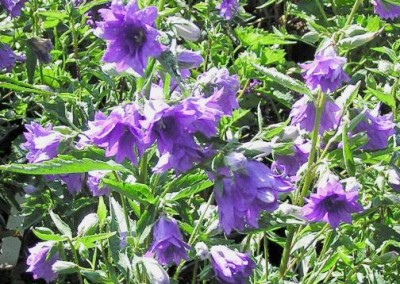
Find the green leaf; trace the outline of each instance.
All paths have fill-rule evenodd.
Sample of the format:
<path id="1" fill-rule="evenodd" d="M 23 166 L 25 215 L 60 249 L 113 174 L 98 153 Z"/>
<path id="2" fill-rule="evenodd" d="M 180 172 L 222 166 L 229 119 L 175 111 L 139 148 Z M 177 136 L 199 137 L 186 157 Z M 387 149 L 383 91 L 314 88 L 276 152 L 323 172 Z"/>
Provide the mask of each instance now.
<path id="1" fill-rule="evenodd" d="M 288 44 L 294 44 L 295 42 L 287 40 L 278 35 L 272 33 L 268 33 L 265 31 L 260 29 L 256 29 L 252 27 L 239 27 L 235 29 L 236 35 L 243 45 L 248 46 L 265 45 Z"/>
<path id="2" fill-rule="evenodd" d="M 179 193 L 175 195 L 172 199 L 174 201 L 176 201 L 184 198 L 188 198 L 204 190 L 213 186 L 213 182 L 207 179 L 208 180 L 201 180 L 193 184 L 189 187 L 187 187 L 179 191 Z"/>
<path id="3" fill-rule="evenodd" d="M 342 135 L 343 149 L 343 155 L 346 168 L 347 171 L 350 176 L 355 176 L 355 164 L 352 153 L 351 148 L 349 143 L 348 134 L 348 129 L 347 124 L 344 124 Z"/>
<path id="4" fill-rule="evenodd" d="M 84 173 L 89 171 L 100 170 L 123 171 L 127 171 L 127 169 L 120 165 L 112 161 L 107 162 L 88 159 L 86 158 L 81 159 L 77 159 L 71 156 L 63 155 L 59 155 L 58 157 L 51 160 L 40 163 L 32 164 L 18 164 L 0 165 L 0 170 L 19 173 L 25 174 L 36 175 L 70 174 L 71 173 Z"/>
<path id="5" fill-rule="evenodd" d="M 391 95 L 386 94 L 378 90 L 377 90 L 367 87 L 367 93 L 371 94 L 378 98 L 380 101 L 389 106 L 392 108 L 393 108 L 397 105 L 396 104 L 394 97 Z"/>
<path id="6" fill-rule="evenodd" d="M 337 252 L 332 256 L 330 256 L 330 257 L 323 267 L 321 271 L 322 272 L 328 271 L 328 270 L 334 266 L 339 259 L 340 257 L 338 253 Z"/>
<path id="7" fill-rule="evenodd" d="M 89 248 L 94 247 L 94 243 L 98 241 L 104 240 L 109 238 L 115 235 L 117 233 L 115 232 L 111 232 L 107 233 L 104 233 L 87 236 L 84 236 L 77 239 L 76 242 L 75 247 L 78 247 L 79 243 L 82 243 L 85 247 Z"/>
<path id="8" fill-rule="evenodd" d="M 98 206 L 97 213 L 99 219 L 100 227 L 102 227 L 103 226 L 106 219 L 108 213 L 107 210 L 106 206 L 104 202 L 104 200 L 102 196 L 99 197 L 99 202 Z"/>
<path id="9" fill-rule="evenodd" d="M 109 179 L 104 178 L 102 181 L 103 184 L 109 187 L 113 190 L 129 198 L 145 204 L 154 204 L 155 200 L 155 198 L 152 194 L 150 189 L 147 185 L 138 183 L 133 184 L 129 183 L 121 182 Z"/>
<path id="10" fill-rule="evenodd" d="M 311 98 L 313 98 L 310 90 L 300 81 L 292 78 L 278 71 L 274 68 L 267 68 L 262 66 L 256 65 L 254 65 L 255 68 L 262 73 L 275 82 L 294 91 L 299 93 L 308 95 Z"/>
<path id="11" fill-rule="evenodd" d="M 64 222 L 62 220 L 59 215 L 50 210 L 50 216 L 58 230 L 64 235 L 70 238 L 72 238 L 72 233 L 70 227 Z"/>
<path id="12" fill-rule="evenodd" d="M 36 69 L 37 63 L 37 58 L 35 54 L 32 51 L 30 47 L 27 47 L 26 54 L 26 63 L 25 61 L 27 71 L 28 81 L 31 85 L 34 81 L 35 69 Z"/>
<path id="13" fill-rule="evenodd" d="M 66 238 L 60 235 L 56 234 L 51 230 L 47 228 L 43 227 L 38 227 L 32 230 L 35 235 L 40 239 L 46 241 L 55 241 L 57 242 L 66 240 Z"/>

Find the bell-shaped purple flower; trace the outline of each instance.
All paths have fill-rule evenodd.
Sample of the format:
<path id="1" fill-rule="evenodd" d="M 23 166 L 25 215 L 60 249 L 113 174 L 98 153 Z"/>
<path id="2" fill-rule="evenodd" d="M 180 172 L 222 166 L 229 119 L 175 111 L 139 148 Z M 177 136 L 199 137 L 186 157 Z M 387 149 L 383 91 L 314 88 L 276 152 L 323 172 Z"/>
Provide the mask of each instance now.
<path id="1" fill-rule="evenodd" d="M 218 7 L 220 11 L 220 16 L 226 18 L 224 19 L 228 20 L 232 19 L 233 15 L 237 13 L 239 8 L 239 5 L 238 0 L 222 0 L 221 4 Z"/>
<path id="2" fill-rule="evenodd" d="M 76 173 L 78 174 L 71 174 L 57 175 L 57 179 L 58 177 L 60 179 L 62 184 L 66 185 L 68 190 L 71 194 L 75 194 L 80 192 L 82 189 L 82 185 L 85 175 L 81 173 Z"/>
<path id="3" fill-rule="evenodd" d="M 231 283 L 235 284 L 246 283 L 247 280 L 251 275 L 256 266 L 255 262 L 251 259 L 249 255 L 232 250 L 225 246 L 221 245 L 218 245 L 211 247 L 210 251 L 211 259 L 211 264 L 214 272 L 217 279 L 220 283 Z"/>
<path id="4" fill-rule="evenodd" d="M 7 12 L 11 17 L 17 17 L 20 15 L 21 11 L 24 6 L 25 2 L 29 1 L 27 0 L 0 0 L 0 6 L 2 6 Z"/>
<path id="5" fill-rule="evenodd" d="M 0 43 L 0 71 L 4 70 L 5 68 L 6 72 L 10 72 L 14 65 L 15 65 L 16 61 L 22 61 L 24 58 L 22 56 L 18 56 L 11 50 L 10 46 L 6 44 Z"/>
<path id="6" fill-rule="evenodd" d="M 50 282 L 56 279 L 57 275 L 52 269 L 52 266 L 59 258 L 58 254 L 53 254 L 47 261 L 46 259 L 49 252 L 53 245 L 52 242 L 39 242 L 33 247 L 29 249 L 29 255 L 26 262 L 28 266 L 27 272 L 33 273 L 33 278 L 36 279 L 43 278 L 46 282 Z"/>
<path id="7" fill-rule="evenodd" d="M 345 82 L 349 81 L 348 75 L 344 72 L 343 67 L 346 63 L 347 59 L 343 57 L 339 57 L 336 52 L 333 45 L 329 45 L 316 53 L 314 61 L 299 65 L 302 69 L 303 76 L 306 81 L 306 85 L 312 90 L 317 89 L 319 86 L 324 93 L 330 92 L 334 92 L 338 88 Z"/>
<path id="8" fill-rule="evenodd" d="M 31 122 L 29 125 L 25 125 L 27 132 L 24 132 L 24 136 L 27 141 L 21 145 L 23 149 L 28 150 L 27 157 L 29 163 L 36 163 L 51 159 L 58 155 L 58 147 L 62 138 L 61 134 L 57 132 L 52 130 L 52 126 L 50 123 L 45 129 L 39 124 L 35 122 Z"/>
<path id="9" fill-rule="evenodd" d="M 398 17 L 400 17 L 400 5 L 396 5 L 391 3 L 386 2 L 385 0 L 371 0 L 371 2 L 374 7 L 374 11 L 380 18 L 385 19 L 389 19 L 393 20 Z"/>
<path id="10" fill-rule="evenodd" d="M 312 193 L 307 201 L 308 202 L 302 209 L 303 216 L 309 221 L 314 222 L 322 221 L 330 224 L 331 227 L 336 228 L 338 227 L 341 221 L 351 224 L 352 220 L 351 213 L 363 212 L 363 207 L 358 202 L 358 188 L 353 188 L 346 192 L 336 176 L 329 174 L 321 179 L 317 187 L 317 193 Z"/>
<path id="11" fill-rule="evenodd" d="M 316 113 L 316 108 L 313 102 L 309 100 L 305 95 L 302 98 L 295 102 L 293 106 L 289 116 L 291 119 L 291 125 L 298 125 L 300 128 L 310 132 L 312 131 L 314 126 Z M 339 122 L 339 117 L 338 115 L 340 110 L 339 106 L 329 99 L 327 99 L 325 103 L 324 108 L 322 114 L 322 118 L 320 122 L 319 133 L 321 135 L 326 131 L 334 129 L 338 126 Z"/>
<path id="12" fill-rule="evenodd" d="M 118 163 L 122 162 L 125 158 L 129 159 L 135 166 L 137 163 L 137 153 L 140 157 L 147 147 L 143 142 L 143 134 L 140 122 L 143 118 L 138 111 L 135 104 L 127 104 L 127 105 L 114 108 L 111 112 L 109 116 L 107 116 L 100 112 L 96 113 L 95 120 L 89 123 L 89 129 L 84 133 L 93 144 L 106 149 L 106 157 L 115 157 L 115 159 Z"/>
<path id="13" fill-rule="evenodd" d="M 383 115 L 379 115 L 380 104 L 378 104 L 376 108 L 372 110 L 367 110 L 364 119 L 354 128 L 353 134 L 361 132 L 365 132 L 368 137 L 368 142 L 360 148 L 366 150 L 378 150 L 386 148 L 388 145 L 388 141 L 389 137 L 395 134 L 395 124 L 393 121 L 393 117 L 392 113 L 387 114 Z"/>
<path id="14" fill-rule="evenodd" d="M 176 220 L 172 218 L 164 216 L 161 216 L 156 223 L 154 228 L 153 235 L 153 242 L 146 255 L 150 255 L 154 257 L 160 264 L 165 265 L 169 265 L 173 264 L 179 265 L 182 259 L 188 260 L 187 250 L 191 247 L 184 242 Z"/>
<path id="15" fill-rule="evenodd" d="M 110 189 L 104 186 L 100 188 L 101 179 L 110 172 L 108 171 L 89 171 L 88 174 L 87 183 L 88 187 L 94 197 L 95 196 L 107 195 L 110 193 Z"/>
<path id="16" fill-rule="evenodd" d="M 250 227 L 257 228 L 259 216 L 262 211 L 273 212 L 278 206 L 278 193 L 293 190 L 292 184 L 286 178 L 281 175 L 277 175 L 270 170 L 267 166 L 260 162 L 251 160 L 244 163 L 241 159 L 240 163 L 235 163 L 233 168 L 224 167 L 220 168 L 216 173 L 209 173 L 210 178 L 215 182 L 214 191 L 218 207 L 220 226 L 227 235 L 234 229 L 241 230 L 245 229 L 246 224 Z M 242 168 L 238 168 L 237 165 L 242 165 Z"/>
<path id="17" fill-rule="evenodd" d="M 293 154 L 289 155 L 277 155 L 275 158 L 275 162 L 280 166 L 284 166 L 284 172 L 289 176 L 295 176 L 300 167 L 308 161 L 309 154 L 311 150 L 311 143 L 300 138 L 295 140 L 293 146 L 293 150 L 294 150 Z"/>
<path id="18" fill-rule="evenodd" d="M 153 6 L 140 10 L 135 0 L 131 0 L 126 7 L 119 0 L 114 0 L 111 5 L 111 9 L 101 9 L 100 12 L 104 21 L 97 23 L 96 34 L 107 41 L 107 49 L 103 57 L 103 61 L 111 63 L 116 63 L 116 70 L 120 72 L 131 68 L 140 75 L 144 75 L 144 69 L 146 68 L 149 57 L 157 57 L 162 53 L 163 49 L 162 45 L 156 40 L 160 33 L 154 27 L 157 16 L 157 8 Z"/>

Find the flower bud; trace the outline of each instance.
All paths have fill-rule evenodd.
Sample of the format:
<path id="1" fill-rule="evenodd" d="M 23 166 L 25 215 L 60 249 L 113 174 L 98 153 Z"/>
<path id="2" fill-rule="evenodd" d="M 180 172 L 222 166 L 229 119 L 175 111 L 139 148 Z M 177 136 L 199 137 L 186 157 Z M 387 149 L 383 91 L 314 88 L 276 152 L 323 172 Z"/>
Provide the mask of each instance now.
<path id="1" fill-rule="evenodd" d="M 193 23 L 185 19 L 178 17 L 170 17 L 168 20 L 173 29 L 178 36 L 190 41 L 196 41 L 200 39 L 201 33 L 200 29 Z"/>
<path id="2" fill-rule="evenodd" d="M 81 222 L 78 227 L 78 235 L 80 236 L 85 235 L 89 235 L 93 234 L 96 229 L 97 226 L 99 221 L 98 217 L 96 213 L 91 213 L 86 216 L 85 216 Z"/>
<path id="3" fill-rule="evenodd" d="M 254 141 L 252 142 L 248 142 L 243 144 L 241 147 L 242 148 L 246 149 L 246 150 L 259 152 L 265 154 L 262 156 L 268 156 L 272 151 L 272 143 L 270 142 L 258 141 Z"/>
<path id="4" fill-rule="evenodd" d="M 78 267 L 75 263 L 64 261 L 57 260 L 52 266 L 52 270 L 56 273 L 61 274 L 65 274 L 74 273 L 76 272 Z"/>
<path id="5" fill-rule="evenodd" d="M 235 152 L 233 152 L 226 156 L 225 155 L 224 161 L 227 166 L 229 166 L 232 171 L 236 171 L 242 169 L 244 169 L 246 166 L 247 160 L 245 156 L 241 153 Z"/>
<path id="6" fill-rule="evenodd" d="M 195 246 L 196 255 L 198 256 L 200 260 L 205 260 L 207 259 L 209 255 L 209 251 L 207 245 L 203 242 L 198 242 Z"/>
<path id="7" fill-rule="evenodd" d="M 154 258 L 148 257 L 143 257 L 142 260 L 143 265 L 145 266 L 147 275 L 150 283 L 153 284 L 168 284 L 171 282 L 167 273 L 162 267 Z"/>

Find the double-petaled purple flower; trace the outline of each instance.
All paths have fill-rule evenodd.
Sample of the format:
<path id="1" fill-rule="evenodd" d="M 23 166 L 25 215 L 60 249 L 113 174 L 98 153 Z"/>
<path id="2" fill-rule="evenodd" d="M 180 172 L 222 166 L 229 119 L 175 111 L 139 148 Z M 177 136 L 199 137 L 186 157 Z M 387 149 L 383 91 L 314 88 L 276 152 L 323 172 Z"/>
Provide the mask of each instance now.
<path id="1" fill-rule="evenodd" d="M 147 146 L 142 142 L 143 134 L 140 122 L 143 118 L 138 111 L 135 104 L 126 104 L 128 105 L 115 107 L 108 116 L 107 116 L 100 112 L 96 113 L 95 120 L 89 123 L 89 129 L 83 134 L 88 137 L 90 142 L 102 148 L 106 148 L 106 157 L 115 157 L 115 159 L 118 163 L 122 162 L 125 158 L 129 159 L 135 166 L 137 163 L 137 154 L 141 156 Z"/>
<path id="2" fill-rule="evenodd" d="M 374 6 L 374 10 L 375 14 L 379 15 L 380 18 L 385 19 L 392 19 L 392 20 L 398 17 L 400 17 L 400 5 L 396 5 L 391 3 L 389 3 L 384 0 L 371 0 L 372 5 Z"/>
<path id="3" fill-rule="evenodd" d="M 16 61 L 23 60 L 23 57 L 19 56 L 16 55 L 7 44 L 0 43 L 0 70 L 1 72 L 4 68 L 6 71 L 6 72 L 10 72 L 14 65 L 15 65 Z"/>
<path id="4" fill-rule="evenodd" d="M 216 173 L 209 173 L 210 178 L 215 182 L 214 191 L 218 207 L 220 226 L 227 235 L 234 229 L 242 230 L 246 227 L 246 223 L 249 227 L 258 228 L 258 220 L 262 211 L 273 212 L 278 206 L 278 192 L 287 192 L 293 189 L 291 183 L 283 176 L 274 174 L 267 166 L 260 162 L 252 160 L 247 161 L 245 157 L 235 156 L 230 155 L 232 159 L 227 159 L 228 166 L 220 168 Z"/>
<path id="5" fill-rule="evenodd" d="M 220 16 L 223 17 L 228 20 L 232 19 L 233 15 L 237 13 L 239 8 L 239 5 L 238 0 L 222 0 L 222 1 L 218 8 L 219 8 L 220 12 Z"/>
<path id="6" fill-rule="evenodd" d="M 29 255 L 26 262 L 28 266 L 27 272 L 33 273 L 33 278 L 36 279 L 43 278 L 46 282 L 50 282 L 56 279 L 57 275 L 52 269 L 52 266 L 59 258 L 58 254 L 53 254 L 48 260 L 47 257 L 49 252 L 53 245 L 53 242 L 39 242 L 33 247 L 29 249 Z"/>
<path id="7" fill-rule="evenodd" d="M 322 221 L 330 224 L 330 226 L 334 228 L 338 227 L 341 221 L 351 224 L 352 220 L 351 213 L 363 212 L 363 207 L 358 202 L 358 188 L 354 187 L 346 191 L 343 188 L 337 177 L 331 174 L 328 174 L 322 178 L 318 184 L 317 193 L 312 193 L 307 201 L 308 203 L 302 209 L 303 216 L 309 221 L 314 222 Z"/>
<path id="8" fill-rule="evenodd" d="M 109 173 L 109 171 L 89 171 L 88 174 L 87 183 L 88 187 L 94 197 L 95 196 L 107 195 L 110 193 L 110 189 L 105 186 L 101 187 L 100 188 L 101 179 Z"/>
<path id="9" fill-rule="evenodd" d="M 295 140 L 293 146 L 293 150 L 294 150 L 293 154 L 289 155 L 278 155 L 275 157 L 275 161 L 279 166 L 283 166 L 285 174 L 289 176 L 296 176 L 297 172 L 303 164 L 305 164 L 308 160 L 309 154 L 311 150 L 311 143 L 300 138 Z"/>
<path id="10" fill-rule="evenodd" d="M 17 17 L 20 15 L 21 11 L 21 10 L 24 6 L 25 2 L 27 2 L 27 0 L 0 0 L 0 3 L 3 7 L 8 13 L 11 17 Z"/>
<path id="11" fill-rule="evenodd" d="M 159 33 L 154 27 L 155 21 L 157 17 L 157 8 L 152 6 L 140 10 L 135 0 L 131 0 L 126 7 L 119 0 L 114 0 L 111 5 L 111 9 L 101 9 L 100 12 L 104 21 L 97 23 L 96 34 L 107 41 L 107 49 L 103 57 L 103 61 L 111 63 L 116 63 L 116 70 L 120 72 L 131 68 L 140 75 L 143 75 L 149 57 L 157 57 L 162 53 L 163 49 L 162 45 L 157 40 Z"/>
<path id="12" fill-rule="evenodd" d="M 35 122 L 31 122 L 31 124 L 25 126 L 27 132 L 24 132 L 26 142 L 22 144 L 22 149 L 28 150 L 27 157 L 29 163 L 36 163 L 51 159 L 58 155 L 58 147 L 62 138 L 61 134 L 57 132 L 52 130 L 52 126 L 50 123 L 45 129 L 39 124 Z"/>
<path id="13" fill-rule="evenodd" d="M 291 125 L 298 125 L 300 128 L 310 132 L 312 131 L 315 123 L 316 109 L 315 104 L 311 101 L 304 95 L 300 100 L 296 101 L 293 106 L 289 116 L 291 119 Z M 322 114 L 322 118 L 320 122 L 319 134 L 322 134 L 326 131 L 331 130 L 337 127 L 340 121 L 338 115 L 340 110 L 339 106 L 332 101 L 328 98 L 325 103 L 324 108 Z"/>
<path id="14" fill-rule="evenodd" d="M 393 117 L 392 113 L 387 114 L 383 115 L 379 115 L 380 104 L 378 104 L 376 108 L 372 110 L 367 110 L 364 119 L 354 128 L 353 134 L 361 132 L 365 132 L 368 137 L 368 142 L 360 148 L 366 150 L 378 150 L 386 148 L 388 145 L 388 141 L 389 137 L 395 134 L 395 124 L 393 121 Z"/>
<path id="15" fill-rule="evenodd" d="M 348 75 L 344 72 L 343 67 L 347 62 L 346 58 L 338 56 L 333 45 L 329 45 L 316 53 L 314 61 L 299 65 L 302 69 L 303 76 L 306 81 L 306 85 L 312 90 L 317 89 L 319 86 L 323 92 L 333 92 L 345 82 L 347 82 L 349 79 Z"/>
<path id="16" fill-rule="evenodd" d="M 156 223 L 154 228 L 153 235 L 153 241 L 151 246 L 146 254 L 153 256 L 160 264 L 165 265 L 169 265 L 173 264 L 179 265 L 182 259 L 188 260 L 187 250 L 191 247 L 184 242 L 176 220 L 172 218 L 164 216 L 161 216 Z"/>
<path id="17" fill-rule="evenodd" d="M 235 284 L 246 283 L 247 280 L 251 275 L 256 266 L 254 261 L 250 257 L 249 255 L 232 250 L 225 246 L 221 245 L 211 247 L 210 251 L 212 268 L 218 281 L 221 283 L 231 283 Z"/>

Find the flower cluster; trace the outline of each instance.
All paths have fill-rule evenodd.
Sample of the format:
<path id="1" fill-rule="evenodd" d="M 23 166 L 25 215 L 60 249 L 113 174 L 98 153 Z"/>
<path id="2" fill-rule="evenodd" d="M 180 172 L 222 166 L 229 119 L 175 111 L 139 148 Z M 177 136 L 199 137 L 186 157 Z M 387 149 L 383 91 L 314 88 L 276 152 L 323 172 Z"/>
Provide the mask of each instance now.
<path id="1" fill-rule="evenodd" d="M 252 160 L 247 160 L 244 156 L 236 155 L 235 161 L 229 161 L 229 167 L 220 168 L 216 173 L 211 173 L 210 178 L 214 180 L 215 184 L 214 191 L 218 206 L 220 226 L 227 235 L 234 229 L 241 230 L 245 229 L 246 224 L 251 227 L 257 228 L 261 211 L 273 212 L 278 206 L 278 192 L 287 192 L 293 189 L 291 183 L 282 176 L 274 174 L 267 166 L 260 162 Z"/>

